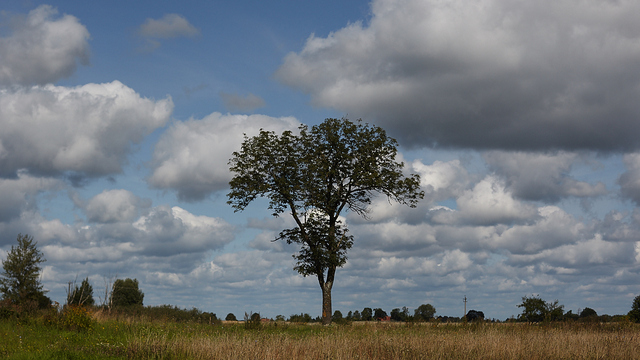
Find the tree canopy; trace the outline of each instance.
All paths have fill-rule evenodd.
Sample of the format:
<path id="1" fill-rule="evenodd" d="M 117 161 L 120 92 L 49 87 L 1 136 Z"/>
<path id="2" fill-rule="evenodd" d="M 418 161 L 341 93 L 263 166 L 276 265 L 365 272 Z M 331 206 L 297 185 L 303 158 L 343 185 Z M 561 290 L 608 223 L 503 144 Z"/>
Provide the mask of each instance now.
<path id="1" fill-rule="evenodd" d="M 414 208 L 424 195 L 419 189 L 419 176 L 414 174 L 407 176 L 403 174 L 404 163 L 396 161 L 397 141 L 389 137 L 382 128 L 345 119 L 328 119 L 310 129 L 305 125 L 300 126 L 298 135 L 288 130 L 277 136 L 274 132 L 261 130 L 257 136 L 245 138 L 240 151 L 234 152 L 229 164 L 234 176 L 230 183 L 229 203 L 237 211 L 243 211 L 255 198 L 264 197 L 270 201 L 268 207 L 276 217 L 289 210 L 297 227 L 283 230 L 277 238 L 300 245 L 300 252 L 293 257 L 297 260 L 294 269 L 304 276 L 316 275 L 323 294 L 323 324 L 331 323 L 331 290 L 334 282 L 336 269 L 347 262 L 347 251 L 353 244 L 353 238 L 339 217 L 344 211 L 352 211 L 366 218 L 373 197 L 382 194 L 392 200 Z"/>
<path id="2" fill-rule="evenodd" d="M 519 318 L 520 321 L 534 322 L 562 320 L 564 312 L 564 306 L 559 304 L 558 300 L 551 302 L 546 302 L 538 296 L 533 296 L 529 297 L 525 296 L 522 299 L 522 303 L 516 306 L 524 309 Z"/>
<path id="3" fill-rule="evenodd" d="M 17 246 L 12 246 L 7 256 L 6 260 L 2 261 L 2 266 L 3 270 L 0 279 L 0 290 L 4 299 L 21 305 L 31 301 L 41 307 L 50 304 L 50 300 L 44 295 L 45 293 L 39 279 L 41 270 L 40 264 L 46 261 L 43 256 L 42 252 L 37 249 L 37 244 L 31 236 L 19 234 L 17 237 Z"/>
<path id="4" fill-rule="evenodd" d="M 93 306 L 95 302 L 93 295 L 93 287 L 89 282 L 88 277 L 82 281 L 80 286 L 76 285 L 75 281 L 69 283 L 69 289 L 67 293 L 67 305 L 78 305 Z"/>
<path id="5" fill-rule="evenodd" d="M 117 279 L 113 284 L 110 301 L 111 306 L 117 307 L 120 306 L 143 305 L 144 294 L 139 288 L 139 283 L 137 279 L 126 278 L 125 280 Z"/>
<path id="6" fill-rule="evenodd" d="M 430 304 L 423 304 L 416 308 L 414 312 L 414 316 L 415 320 L 420 321 L 427 321 L 434 317 L 436 310 L 434 306 Z"/>

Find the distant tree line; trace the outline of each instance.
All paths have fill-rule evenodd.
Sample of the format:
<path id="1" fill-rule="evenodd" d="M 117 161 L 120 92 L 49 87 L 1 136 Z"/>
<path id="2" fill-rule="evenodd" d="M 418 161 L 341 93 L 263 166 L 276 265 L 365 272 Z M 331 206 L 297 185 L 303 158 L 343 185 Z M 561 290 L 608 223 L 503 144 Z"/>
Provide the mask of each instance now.
<path id="1" fill-rule="evenodd" d="M 617 315 L 613 316 L 607 315 L 598 315 L 594 309 L 587 307 L 575 313 L 570 310 L 564 313 L 564 305 L 559 304 L 558 299 L 552 302 L 548 302 L 536 295 L 522 297 L 522 302 L 516 306 L 522 309 L 522 313 L 516 318 L 509 319 L 506 321 L 529 322 L 548 322 L 567 321 L 598 322 L 606 322 L 619 321 L 627 318 L 633 322 L 640 322 L 640 296 L 636 297 L 632 305 L 632 309 L 626 316 L 622 315 Z"/>
<path id="2" fill-rule="evenodd" d="M 40 309 L 52 308 L 52 301 L 47 296 L 40 281 L 41 263 L 46 261 L 31 236 L 18 234 L 16 246 L 12 246 L 5 260 L 2 260 L 2 271 L 0 275 L 0 318 L 9 316 L 13 313 L 26 313 Z M 102 307 L 110 309 L 129 309 L 128 312 L 145 312 L 176 321 L 191 321 L 208 322 L 218 321 L 215 314 L 203 312 L 196 309 L 184 310 L 166 305 L 155 307 L 143 308 L 144 293 L 140 290 L 138 279 L 125 278 L 106 283 Z M 516 306 L 523 310 L 517 317 L 505 321 L 535 322 L 570 321 L 592 321 L 605 322 L 625 319 L 640 323 L 640 295 L 633 300 L 631 310 L 627 315 L 598 315 L 594 309 L 587 307 L 575 314 L 570 310 L 564 313 L 564 305 L 559 304 L 558 300 L 551 302 L 544 301 L 540 296 L 522 296 L 522 302 Z M 354 321 L 375 321 L 421 322 L 435 319 L 436 308 L 430 304 L 422 304 L 411 313 L 407 307 L 395 308 L 388 314 L 383 309 L 366 307 L 361 311 L 350 311 L 345 315 L 339 310 L 335 310 L 330 320 L 337 323 L 346 323 Z M 69 282 L 65 306 L 95 307 L 94 290 L 87 277 L 78 285 L 75 281 Z M 307 313 L 291 315 L 287 321 L 305 323 L 327 321 L 320 317 L 313 318 Z M 463 318 L 468 321 L 484 320 L 484 314 L 480 311 L 472 310 Z M 259 313 L 245 314 L 245 319 L 257 323 L 261 321 Z M 440 316 L 435 320 L 457 322 L 460 318 Z M 230 312 L 225 319 L 233 321 L 238 319 Z M 275 321 L 285 321 L 284 315 L 277 315 Z"/>

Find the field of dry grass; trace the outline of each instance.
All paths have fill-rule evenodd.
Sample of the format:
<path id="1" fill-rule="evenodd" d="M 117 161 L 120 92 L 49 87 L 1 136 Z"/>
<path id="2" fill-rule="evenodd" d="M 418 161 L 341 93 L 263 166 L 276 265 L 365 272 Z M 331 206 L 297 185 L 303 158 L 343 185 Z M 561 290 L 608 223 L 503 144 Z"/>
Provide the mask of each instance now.
<path id="1" fill-rule="evenodd" d="M 200 336 L 192 334 L 170 338 L 160 333 L 139 335 L 133 338 L 129 345 L 129 350 L 144 357 L 156 355 L 170 354 L 192 359 L 395 359 L 640 359 L 640 328 L 634 325 L 606 324 L 568 324 L 548 325 L 508 324 L 456 325 L 433 326 L 429 325 L 397 326 L 381 324 L 371 324 L 367 326 L 356 326 L 316 327 L 312 329 L 305 325 L 293 325 L 278 329 L 270 328 L 248 332 L 219 332 Z"/>

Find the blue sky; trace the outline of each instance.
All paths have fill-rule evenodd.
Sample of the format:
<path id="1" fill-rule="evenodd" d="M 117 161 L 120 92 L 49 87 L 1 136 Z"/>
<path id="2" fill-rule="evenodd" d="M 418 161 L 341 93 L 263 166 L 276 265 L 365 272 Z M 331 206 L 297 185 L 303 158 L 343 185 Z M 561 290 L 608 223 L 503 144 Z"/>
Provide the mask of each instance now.
<path id="1" fill-rule="evenodd" d="M 465 295 L 471 308 L 484 311 L 488 317 L 502 319 L 518 314 L 521 297 L 536 294 L 549 301 L 557 299 L 574 313 L 588 306 L 601 314 L 625 314 L 640 289 L 640 154 L 640 37 L 639 6 L 632 2 L 588 3 L 575 0 L 534 3 L 488 0 L 481 1 L 377 0 L 361 1 L 109 2 L 107 7 L 80 1 L 19 1 L 0 4 L 0 258 L 4 258 L 20 232 L 33 235 L 46 258 L 42 280 L 52 299 L 63 302 L 67 281 L 89 277 L 99 295 L 110 278 L 138 278 L 148 305 L 169 304 L 215 312 L 220 316 L 253 311 L 270 317 L 305 312 L 317 317 L 320 312 L 320 290 L 315 278 L 303 278 L 293 271 L 295 246 L 272 241 L 279 230 L 292 225 L 288 217 L 271 218 L 264 202 L 258 201 L 239 214 L 226 204 L 229 157 L 242 141 L 242 133 L 255 134 L 261 128 L 280 132 L 303 124 L 314 125 L 329 117 L 359 118 L 382 127 L 398 140 L 407 171 L 420 174 L 426 197 L 415 210 L 376 199 L 368 221 L 346 212 L 345 219 L 355 239 L 346 266 L 338 271 L 333 293 L 334 308 L 346 312 L 366 307 L 387 309 L 434 304 L 438 315 L 461 316 Z"/>

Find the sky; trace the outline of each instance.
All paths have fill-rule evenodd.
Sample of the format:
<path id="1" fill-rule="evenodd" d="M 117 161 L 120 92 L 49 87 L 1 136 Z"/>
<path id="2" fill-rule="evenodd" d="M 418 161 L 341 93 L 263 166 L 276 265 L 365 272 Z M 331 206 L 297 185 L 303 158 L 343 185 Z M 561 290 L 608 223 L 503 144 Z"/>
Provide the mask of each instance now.
<path id="1" fill-rule="evenodd" d="M 105 286 L 116 278 L 138 278 L 146 306 L 167 304 L 213 312 L 219 317 L 256 311 L 267 317 L 305 313 L 321 315 L 321 292 L 316 278 L 299 276 L 293 269 L 296 246 L 273 240 L 280 230 L 293 226 L 288 214 L 273 219 L 265 201 L 257 200 L 241 213 L 226 204 L 231 174 L 227 163 L 244 138 L 264 129 L 278 132 L 318 124 L 328 117 L 357 119 L 381 127 L 399 142 L 399 157 L 408 173 L 419 174 L 425 197 L 414 210 L 376 197 L 367 220 L 350 212 L 342 214 L 355 241 L 345 266 L 337 271 L 332 307 L 344 313 L 369 307 L 387 310 L 430 303 L 441 316 L 462 316 L 465 308 L 483 311 L 486 317 L 503 320 L 519 314 L 523 295 L 558 301 L 575 314 L 587 306 L 602 314 L 626 314 L 640 291 L 640 5 L 637 1 L 387 0 L 359 1 L 105 1 L 0 1 L 0 259 L 5 259 L 19 233 L 32 235 L 45 257 L 41 280 L 51 299 L 64 303 L 68 281 L 90 278 L 97 303 L 103 302 Z"/>

